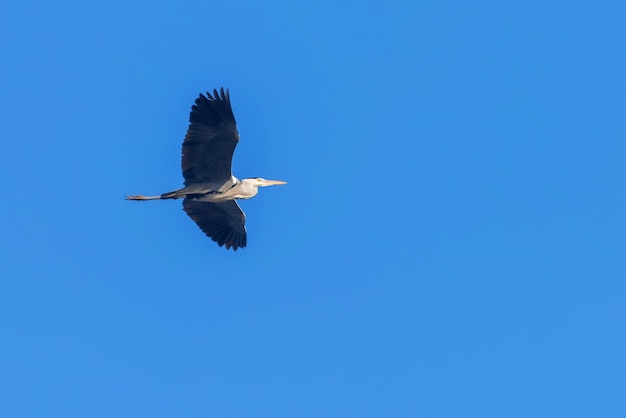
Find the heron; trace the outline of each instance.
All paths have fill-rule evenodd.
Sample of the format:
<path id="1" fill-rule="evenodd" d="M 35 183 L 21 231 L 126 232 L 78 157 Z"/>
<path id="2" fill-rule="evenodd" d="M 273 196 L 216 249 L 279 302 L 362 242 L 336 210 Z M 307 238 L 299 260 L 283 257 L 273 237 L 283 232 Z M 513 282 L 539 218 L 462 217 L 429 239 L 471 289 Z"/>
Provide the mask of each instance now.
<path id="1" fill-rule="evenodd" d="M 188 129 L 182 145 L 182 172 L 184 179 L 184 188 L 154 196 L 134 195 L 125 196 L 127 200 L 139 201 L 173 199 L 183 199 L 183 209 L 205 234 L 219 245 L 235 251 L 247 246 L 247 232 L 245 226 L 245 215 L 236 200 L 253 198 L 258 192 L 258 188 L 262 187 L 287 184 L 285 181 L 264 179 L 259 177 L 239 179 L 232 175 L 232 159 L 235 148 L 240 139 L 230 101 L 229 90 L 222 87 L 219 92 L 215 88 L 212 93 L 200 94 L 191 109 Z"/>

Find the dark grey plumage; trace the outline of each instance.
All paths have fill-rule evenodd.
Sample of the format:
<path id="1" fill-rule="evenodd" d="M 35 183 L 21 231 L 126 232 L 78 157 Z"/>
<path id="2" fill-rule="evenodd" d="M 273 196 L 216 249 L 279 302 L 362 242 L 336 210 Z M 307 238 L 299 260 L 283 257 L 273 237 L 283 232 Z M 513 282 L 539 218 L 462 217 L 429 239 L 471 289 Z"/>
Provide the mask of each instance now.
<path id="1" fill-rule="evenodd" d="M 247 243 L 247 233 L 245 227 L 245 215 L 234 200 L 219 202 L 205 202 L 188 198 L 183 201 L 183 206 L 184 210 L 188 215 L 199 227 L 205 234 L 211 238 L 220 246 L 224 245 L 227 249 L 232 248 L 235 250 L 246 247 Z"/>
<path id="2" fill-rule="evenodd" d="M 213 96 L 208 91 L 206 96 L 201 94 L 196 100 L 189 115 L 190 123 L 182 147 L 182 168 L 186 186 L 194 183 L 207 182 L 226 182 L 232 175 L 231 163 L 234 151 L 239 139 L 235 119 L 233 114 L 228 89 L 226 93 L 222 87 L 220 91 L 214 90 Z"/>

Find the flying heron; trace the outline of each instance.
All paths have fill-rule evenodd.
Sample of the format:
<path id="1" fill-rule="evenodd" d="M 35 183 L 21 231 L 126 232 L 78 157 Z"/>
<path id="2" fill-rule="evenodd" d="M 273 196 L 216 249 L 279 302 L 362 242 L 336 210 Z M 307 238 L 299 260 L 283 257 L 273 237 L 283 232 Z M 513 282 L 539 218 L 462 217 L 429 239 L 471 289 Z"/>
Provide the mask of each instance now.
<path id="1" fill-rule="evenodd" d="M 183 209 L 205 234 L 220 246 L 235 250 L 246 247 L 247 241 L 247 233 L 245 227 L 245 215 L 237 203 L 236 199 L 247 199 L 256 195 L 259 187 L 287 184 L 283 181 L 258 178 L 248 178 L 240 180 L 232 175 L 231 164 L 234 150 L 239 140 L 239 136 L 230 102 L 229 91 L 221 88 L 219 92 L 215 90 L 199 96 L 192 107 L 190 114 L 190 123 L 182 145 L 182 168 L 184 180 L 184 187 L 174 191 L 155 196 L 130 195 L 125 198 L 131 200 L 183 199 Z"/>

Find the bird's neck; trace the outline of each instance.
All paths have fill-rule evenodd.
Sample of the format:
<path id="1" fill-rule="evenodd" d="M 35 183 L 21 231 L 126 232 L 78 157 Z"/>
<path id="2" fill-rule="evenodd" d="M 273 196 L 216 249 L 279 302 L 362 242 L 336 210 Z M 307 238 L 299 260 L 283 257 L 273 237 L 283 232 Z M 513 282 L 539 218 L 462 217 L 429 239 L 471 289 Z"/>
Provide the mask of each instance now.
<path id="1" fill-rule="evenodd" d="M 241 189 L 241 195 L 236 198 L 241 199 L 248 199 L 254 197 L 258 192 L 258 187 L 255 185 L 247 181 L 238 180 L 239 185 Z"/>

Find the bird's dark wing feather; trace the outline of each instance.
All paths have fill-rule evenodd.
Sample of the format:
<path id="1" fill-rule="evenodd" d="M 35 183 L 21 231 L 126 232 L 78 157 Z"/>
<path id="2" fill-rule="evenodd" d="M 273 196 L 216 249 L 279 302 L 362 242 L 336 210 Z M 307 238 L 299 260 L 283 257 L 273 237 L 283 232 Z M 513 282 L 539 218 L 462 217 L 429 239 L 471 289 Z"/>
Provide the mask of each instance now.
<path id="1" fill-rule="evenodd" d="M 207 202 L 195 199 L 187 199 L 183 200 L 183 209 L 188 215 L 199 227 L 203 232 L 220 246 L 224 246 L 228 249 L 232 248 L 235 252 L 239 248 L 246 247 L 247 241 L 247 235 L 245 227 L 245 216 L 236 201 L 212 202 Z"/>
<path id="2" fill-rule="evenodd" d="M 231 163 L 234 150 L 239 140 L 239 135 L 236 128 L 236 122 L 232 110 L 228 91 L 221 88 L 219 93 L 215 89 L 212 96 L 208 91 L 206 96 L 201 94 L 195 102 L 190 113 L 190 123 L 182 147 L 182 168 L 185 185 L 201 182 L 210 182 L 223 183 L 229 180 L 231 175 Z"/>

